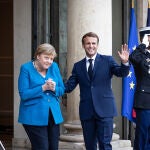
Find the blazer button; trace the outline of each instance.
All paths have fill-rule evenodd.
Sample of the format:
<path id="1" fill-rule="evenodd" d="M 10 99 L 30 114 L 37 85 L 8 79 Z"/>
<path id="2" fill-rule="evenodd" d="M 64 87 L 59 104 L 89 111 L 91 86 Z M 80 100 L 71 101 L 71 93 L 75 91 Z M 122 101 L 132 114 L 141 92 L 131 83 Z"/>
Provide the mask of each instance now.
<path id="1" fill-rule="evenodd" d="M 144 89 L 141 91 L 144 92 Z"/>

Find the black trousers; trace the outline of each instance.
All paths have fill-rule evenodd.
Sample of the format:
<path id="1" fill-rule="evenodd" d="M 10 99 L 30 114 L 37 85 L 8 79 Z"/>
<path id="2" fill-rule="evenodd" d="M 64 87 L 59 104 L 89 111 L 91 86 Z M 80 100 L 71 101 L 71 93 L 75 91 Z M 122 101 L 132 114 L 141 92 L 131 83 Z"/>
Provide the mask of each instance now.
<path id="1" fill-rule="evenodd" d="M 49 121 L 48 126 L 36 126 L 23 124 L 23 126 L 30 140 L 32 148 L 32 150 L 58 150 L 59 136 L 60 134 L 59 125 L 56 125 L 54 122 L 54 121 L 51 111 L 49 111 Z"/>

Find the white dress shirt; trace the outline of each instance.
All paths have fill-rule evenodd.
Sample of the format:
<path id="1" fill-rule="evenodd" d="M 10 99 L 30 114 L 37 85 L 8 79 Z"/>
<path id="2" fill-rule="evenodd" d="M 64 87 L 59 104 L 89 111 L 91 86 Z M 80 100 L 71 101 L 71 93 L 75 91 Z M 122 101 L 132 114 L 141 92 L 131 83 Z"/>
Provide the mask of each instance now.
<path id="1" fill-rule="evenodd" d="M 91 59 L 92 59 L 92 63 L 94 68 L 94 64 L 97 53 L 91 58 L 90 59 L 87 55 L 86 58 L 86 67 L 88 72 L 88 68 L 90 64 L 88 60 Z"/>

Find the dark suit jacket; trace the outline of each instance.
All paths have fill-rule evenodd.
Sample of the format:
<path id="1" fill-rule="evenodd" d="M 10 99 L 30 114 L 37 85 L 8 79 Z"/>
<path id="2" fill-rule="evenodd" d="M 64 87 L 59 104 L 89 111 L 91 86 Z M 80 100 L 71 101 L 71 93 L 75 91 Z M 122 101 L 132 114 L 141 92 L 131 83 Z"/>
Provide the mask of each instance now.
<path id="1" fill-rule="evenodd" d="M 145 50 L 146 48 L 146 47 L 143 43 L 136 48 L 136 50 L 131 53 L 129 58 L 131 62 L 133 65 L 135 73 L 137 85 L 136 86 L 136 90 L 134 96 L 134 106 L 135 108 L 150 109 L 150 73 L 148 73 L 148 72 L 150 68 L 150 53 Z"/>
<path id="2" fill-rule="evenodd" d="M 127 75 L 129 71 L 129 66 L 122 65 L 120 66 L 114 61 L 113 57 L 97 54 L 94 65 L 93 78 L 91 82 L 90 80 L 87 72 L 86 65 L 86 58 L 85 58 L 78 62 L 74 64 L 73 71 L 72 69 L 72 74 L 69 79 L 65 84 L 66 92 L 71 92 L 79 83 L 80 91 L 80 103 L 79 107 L 80 119 L 83 120 L 90 119 L 95 113 L 100 117 L 112 117 L 116 115 L 117 115 L 116 107 L 111 85 L 111 79 L 113 75 L 113 74 L 119 77 L 122 77 Z"/>

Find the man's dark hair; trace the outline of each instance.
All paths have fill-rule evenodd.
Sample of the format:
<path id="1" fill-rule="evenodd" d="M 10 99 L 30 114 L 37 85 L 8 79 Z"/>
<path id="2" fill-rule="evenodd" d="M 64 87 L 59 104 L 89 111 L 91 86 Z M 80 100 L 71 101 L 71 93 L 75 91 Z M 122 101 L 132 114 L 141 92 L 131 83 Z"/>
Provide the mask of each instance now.
<path id="1" fill-rule="evenodd" d="M 89 32 L 85 34 L 82 38 L 82 44 L 84 44 L 84 39 L 87 37 L 92 37 L 97 38 L 97 43 L 99 43 L 99 38 L 97 34 L 92 32 Z"/>

